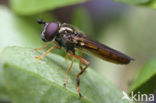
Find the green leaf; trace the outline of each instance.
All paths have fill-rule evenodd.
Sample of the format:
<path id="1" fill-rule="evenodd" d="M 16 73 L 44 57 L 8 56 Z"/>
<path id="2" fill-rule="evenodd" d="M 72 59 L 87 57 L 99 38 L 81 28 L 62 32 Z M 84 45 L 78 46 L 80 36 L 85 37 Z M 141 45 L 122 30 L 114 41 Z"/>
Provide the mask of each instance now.
<path id="1" fill-rule="evenodd" d="M 39 34 L 40 36 L 40 32 L 39 31 L 34 29 L 33 25 L 30 24 L 25 18 L 17 16 L 11 13 L 6 7 L 2 6 L 0 6 L 0 24 L 1 22 L 0 29 L 1 27 L 0 36 L 0 53 L 2 49 L 7 46 L 13 46 L 17 45 L 20 46 L 35 47 L 33 48 L 38 47 L 42 45 L 42 44 Z M 7 94 L 5 87 L 5 80 L 4 80 L 2 67 L 1 60 L 0 62 L 0 100 L 3 101 L 8 101 Z"/>
<path id="2" fill-rule="evenodd" d="M 121 2 L 129 4 L 144 4 L 149 2 L 153 0 L 112 0 L 114 1 Z"/>
<path id="3" fill-rule="evenodd" d="M 64 89 L 63 82 L 65 76 L 65 72 L 69 66 L 71 62 L 65 62 L 65 59 L 57 55 L 51 54 L 40 60 L 33 59 L 36 55 L 37 56 L 41 55 L 41 53 L 30 48 L 18 47 L 6 47 L 1 54 L 2 61 L 3 59 L 5 76 L 7 84 L 7 89 L 9 93 L 10 98 L 13 103 L 53 103 L 51 102 L 58 103 L 130 103 L 130 101 L 121 99 L 123 96 L 122 92 L 116 88 L 103 77 L 98 74 L 90 68 L 88 68 L 86 72 L 80 77 L 81 83 L 80 88 L 81 92 L 84 97 L 83 98 L 79 98 L 75 85 L 76 83 L 76 74 L 80 71 L 79 67 L 77 63 L 74 63 L 74 64 L 68 76 L 67 85 Z"/>
<path id="4" fill-rule="evenodd" d="M 3 72 L 2 65 L 0 61 L 0 101 L 8 102 L 9 100 L 7 92 L 6 93 L 5 82 Z"/>
<path id="5" fill-rule="evenodd" d="M 147 3 L 147 6 L 152 8 L 155 9 L 156 9 L 156 1 L 155 0 L 151 0 L 151 2 Z"/>
<path id="6" fill-rule="evenodd" d="M 0 51 L 6 46 L 15 46 L 13 45 L 21 46 L 34 47 L 38 47 L 42 45 L 42 43 L 40 37 L 40 31 L 35 29 L 34 28 L 32 24 L 24 18 L 19 16 L 17 16 L 11 13 L 6 7 L 0 6 L 0 23 L 3 25 L 0 25 L 1 30 L 0 41 Z M 35 20 L 34 23 L 36 23 L 37 24 Z"/>
<path id="7" fill-rule="evenodd" d="M 156 9 L 156 1 L 154 0 L 114 0 L 112 1 L 120 2 L 133 5 L 141 6 L 150 7 L 151 8 Z"/>
<path id="8" fill-rule="evenodd" d="M 131 84 L 130 91 L 134 91 L 136 92 L 141 91 L 141 93 L 148 93 L 148 94 L 150 93 L 154 93 L 156 89 L 156 81 L 155 83 L 156 77 L 156 59 L 153 60 L 147 64 L 143 67 L 140 73 L 132 85 Z"/>
<path id="9" fill-rule="evenodd" d="M 46 11 L 54 9 L 61 7 L 75 4 L 84 2 L 86 0 L 10 0 L 10 4 L 12 8 L 16 13 L 24 15 L 30 15 Z"/>

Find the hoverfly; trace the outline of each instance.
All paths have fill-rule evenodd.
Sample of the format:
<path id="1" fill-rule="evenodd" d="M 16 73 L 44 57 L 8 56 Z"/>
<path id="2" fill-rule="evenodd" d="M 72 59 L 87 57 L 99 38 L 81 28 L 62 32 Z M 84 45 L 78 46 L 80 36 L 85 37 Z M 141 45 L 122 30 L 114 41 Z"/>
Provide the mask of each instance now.
<path id="1" fill-rule="evenodd" d="M 81 71 L 77 74 L 76 81 L 76 87 L 80 97 L 82 97 L 79 87 L 80 83 L 80 79 L 79 78 L 87 68 L 89 66 L 89 62 L 86 60 L 82 58 L 82 52 L 83 50 L 88 51 L 94 55 L 95 55 L 100 58 L 107 61 L 118 64 L 126 64 L 130 63 L 131 59 L 132 60 L 134 59 L 120 52 L 109 47 L 98 42 L 99 41 L 91 40 L 89 37 L 72 26 L 66 23 L 50 22 L 44 22 L 41 20 L 36 21 L 40 24 L 44 24 L 44 28 L 41 34 L 41 37 L 44 42 L 48 42 L 47 43 L 43 48 L 36 48 L 36 50 L 42 50 L 46 48 L 49 44 L 51 42 L 55 43 L 57 45 L 52 47 L 42 55 L 34 58 L 39 59 L 40 59 L 46 56 L 51 50 L 55 49 L 59 49 L 62 47 L 64 47 L 65 48 L 67 53 L 66 57 L 69 56 L 73 59 L 72 60 L 71 64 L 65 74 L 64 85 L 65 87 L 68 73 L 72 67 L 75 58 L 79 60 L 80 62 L 80 66 L 79 64 Z M 76 55 L 75 53 L 77 49 L 78 50 L 80 51 L 80 55 Z M 85 66 L 83 69 L 82 64 L 82 63 L 86 65 Z"/>

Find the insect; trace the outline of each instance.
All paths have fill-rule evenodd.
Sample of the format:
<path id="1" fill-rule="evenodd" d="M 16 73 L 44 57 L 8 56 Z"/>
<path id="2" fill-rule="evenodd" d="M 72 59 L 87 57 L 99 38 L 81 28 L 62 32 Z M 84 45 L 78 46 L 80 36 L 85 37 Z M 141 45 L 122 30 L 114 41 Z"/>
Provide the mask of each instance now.
<path id="1" fill-rule="evenodd" d="M 80 97 L 82 97 L 82 95 L 80 92 L 79 85 L 80 87 L 80 78 L 79 80 L 80 75 L 82 75 L 89 65 L 89 62 L 83 58 L 82 57 L 82 51 L 87 51 L 100 58 L 107 61 L 118 64 L 126 64 L 130 63 L 131 59 L 132 60 L 134 59 L 120 52 L 109 47 L 98 42 L 99 41 L 92 40 L 83 33 L 81 32 L 77 29 L 70 25 L 66 23 L 50 22 L 45 22 L 41 20 L 38 20 L 37 22 L 44 25 L 44 28 L 41 34 L 41 37 L 44 42 L 48 42 L 47 43 L 43 48 L 36 48 L 36 50 L 42 50 L 46 48 L 50 43 L 51 42 L 55 43 L 56 45 L 47 50 L 43 55 L 34 58 L 39 59 L 40 59 L 46 56 L 51 50 L 55 49 L 59 49 L 62 47 L 64 47 L 65 48 L 67 53 L 65 57 L 70 56 L 72 59 L 71 65 L 70 65 L 65 74 L 64 85 L 65 87 L 68 73 L 70 71 L 75 60 L 76 59 L 78 59 L 80 63 L 79 64 L 80 69 L 81 71 L 77 74 L 76 79 L 76 87 Z M 76 55 L 75 53 L 76 51 L 80 51 L 80 55 Z M 82 64 L 85 64 L 84 69 L 82 65 Z"/>

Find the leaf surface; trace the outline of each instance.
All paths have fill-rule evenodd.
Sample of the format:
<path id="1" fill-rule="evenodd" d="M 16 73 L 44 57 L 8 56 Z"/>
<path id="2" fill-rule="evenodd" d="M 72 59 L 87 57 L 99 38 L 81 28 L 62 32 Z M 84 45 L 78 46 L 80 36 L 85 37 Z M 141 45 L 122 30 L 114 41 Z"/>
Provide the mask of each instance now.
<path id="1" fill-rule="evenodd" d="M 98 74 L 93 70 L 89 67 L 87 70 L 80 78 L 81 83 L 80 88 L 81 92 L 84 97 L 80 99 L 76 90 L 76 74 L 80 71 L 79 67 L 77 63 L 74 63 L 73 67 L 68 76 L 67 85 L 64 89 L 63 82 L 65 76 L 65 72 L 69 66 L 71 62 L 65 62 L 65 59 L 57 55 L 51 53 L 46 57 L 40 60 L 33 59 L 36 55 L 37 56 L 41 55 L 41 52 L 36 51 L 30 48 L 18 47 L 6 47 L 1 54 L 2 59 L 4 64 L 4 72 L 7 84 L 7 89 L 9 93 L 10 98 L 13 103 L 49 103 L 53 102 L 58 103 L 109 103 L 130 103 L 130 101 L 126 100 L 122 100 L 123 95 L 121 91 L 115 87 L 110 83 L 103 77 Z"/>
<path id="2" fill-rule="evenodd" d="M 24 15 L 30 15 L 46 11 L 55 9 L 57 8 L 71 5 L 84 2 L 86 0 L 11 0 L 10 3 L 11 6 L 14 11 L 19 14 Z"/>

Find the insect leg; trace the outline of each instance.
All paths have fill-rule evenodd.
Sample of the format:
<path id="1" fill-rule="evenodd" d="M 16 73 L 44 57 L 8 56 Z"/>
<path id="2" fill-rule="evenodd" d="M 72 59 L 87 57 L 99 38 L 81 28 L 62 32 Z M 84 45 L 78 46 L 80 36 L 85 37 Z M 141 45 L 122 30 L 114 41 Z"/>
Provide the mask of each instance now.
<path id="1" fill-rule="evenodd" d="M 75 61 L 75 57 L 73 55 L 69 54 L 71 56 L 72 60 L 72 62 L 70 66 L 66 72 L 65 74 L 64 83 L 64 87 L 66 87 L 66 82 L 68 74 L 68 73 L 71 69 L 74 61 Z M 68 56 L 68 53 L 67 54 Z"/>
<path id="2" fill-rule="evenodd" d="M 82 67 L 82 63 L 80 59 L 79 62 L 79 66 L 80 70 L 84 69 Z M 82 57 L 82 52 L 80 50 L 80 57 Z"/>
<path id="3" fill-rule="evenodd" d="M 82 62 L 86 64 L 86 65 L 82 70 L 82 71 L 77 74 L 77 76 L 76 80 L 77 84 L 76 87 L 80 97 L 82 97 L 81 93 L 80 92 L 79 85 L 80 87 L 80 78 L 79 80 L 80 75 L 82 75 L 84 71 L 88 68 L 89 64 L 90 63 L 81 57 L 79 57 L 81 61 Z"/>
<path id="4" fill-rule="evenodd" d="M 73 56 L 78 59 L 83 63 L 87 65 L 81 70 L 82 71 L 78 73 L 77 76 L 76 80 L 77 84 L 76 86 L 77 90 L 77 92 L 78 92 L 80 97 L 82 97 L 81 93 L 80 92 L 79 85 L 80 87 L 80 78 L 79 80 L 80 75 L 82 75 L 84 71 L 88 68 L 89 64 L 89 62 L 81 57 L 76 55 Z M 70 52 L 69 53 L 72 55 Z"/>
<path id="5" fill-rule="evenodd" d="M 49 42 L 47 43 L 41 48 L 35 48 L 35 50 L 43 50 L 47 47 L 49 47 L 47 46 L 51 43 Z"/>
<path id="6" fill-rule="evenodd" d="M 36 59 L 40 59 L 46 56 L 50 51 L 54 49 L 58 49 L 62 47 L 59 46 L 56 46 L 52 47 L 46 51 L 43 55 L 36 57 L 34 58 Z"/>
<path id="7" fill-rule="evenodd" d="M 65 56 L 65 61 L 69 60 L 68 59 L 69 54 L 67 53 Z"/>

